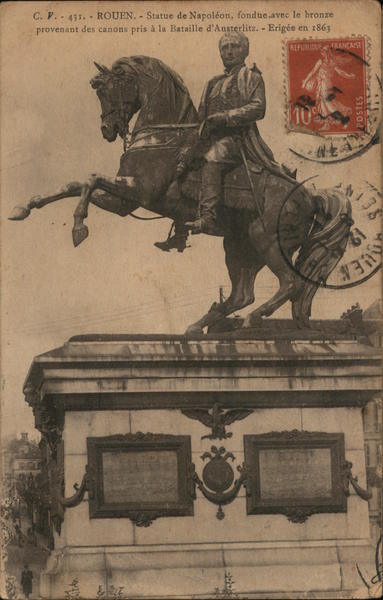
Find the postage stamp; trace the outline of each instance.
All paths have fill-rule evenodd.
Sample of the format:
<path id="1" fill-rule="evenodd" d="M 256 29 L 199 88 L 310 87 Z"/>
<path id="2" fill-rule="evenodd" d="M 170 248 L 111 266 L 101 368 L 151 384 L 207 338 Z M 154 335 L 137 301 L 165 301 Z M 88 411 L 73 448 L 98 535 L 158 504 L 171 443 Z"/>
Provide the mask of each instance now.
<path id="1" fill-rule="evenodd" d="M 337 163 L 353 159 L 363 154 L 379 142 L 379 134 L 381 114 L 382 86 L 381 79 L 376 73 L 377 66 L 373 67 L 371 42 L 368 36 L 353 35 L 346 38 L 329 40 L 313 39 L 289 40 L 283 43 L 285 78 L 285 120 L 290 139 L 289 151 L 297 157 L 322 164 Z"/>
<path id="2" fill-rule="evenodd" d="M 367 108 L 367 77 L 366 40 L 363 36 L 359 37 L 330 40 L 287 41 L 288 113 L 288 128 L 304 132 L 318 132 L 322 135 L 353 134 L 368 132 Z"/>

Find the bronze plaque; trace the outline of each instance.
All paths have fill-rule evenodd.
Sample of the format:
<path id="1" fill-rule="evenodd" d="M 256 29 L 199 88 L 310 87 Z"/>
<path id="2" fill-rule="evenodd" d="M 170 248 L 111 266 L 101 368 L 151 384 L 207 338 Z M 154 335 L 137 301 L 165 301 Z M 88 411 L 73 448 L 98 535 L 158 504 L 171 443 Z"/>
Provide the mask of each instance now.
<path id="1" fill-rule="evenodd" d="M 329 448 L 308 448 L 302 449 L 298 448 L 290 449 L 268 449 L 260 450 L 259 455 L 261 494 L 264 499 L 277 499 L 281 497 L 298 499 L 322 496 L 331 497 L 332 486 L 331 481 L 331 452 Z M 293 479 L 294 485 L 291 485 Z"/>
<path id="2" fill-rule="evenodd" d="M 168 450 L 151 450 L 135 451 L 130 449 L 126 451 L 107 451 L 102 453 L 103 471 L 104 502 L 109 503 L 134 502 L 150 502 L 154 497 L 159 502 L 178 502 L 178 481 L 177 452 Z"/>
<path id="3" fill-rule="evenodd" d="M 247 514 L 277 513 L 286 514 L 292 521 L 303 522 L 308 515 L 318 512 L 345 512 L 347 508 L 344 486 L 344 467 L 345 463 L 344 446 L 344 434 L 338 433 L 309 432 L 293 430 L 294 431 L 273 432 L 261 435 L 245 435 L 245 462 L 249 474 L 248 485 Z"/>
<path id="4" fill-rule="evenodd" d="M 160 434 L 146 434 L 139 433 L 93 438 L 87 438 L 89 472 L 93 482 L 93 492 L 89 498 L 90 518 L 121 517 L 128 517 L 138 524 L 146 525 L 159 516 L 180 516 L 193 515 L 194 485 L 191 479 L 192 468 L 191 457 L 191 436 L 176 436 Z"/>

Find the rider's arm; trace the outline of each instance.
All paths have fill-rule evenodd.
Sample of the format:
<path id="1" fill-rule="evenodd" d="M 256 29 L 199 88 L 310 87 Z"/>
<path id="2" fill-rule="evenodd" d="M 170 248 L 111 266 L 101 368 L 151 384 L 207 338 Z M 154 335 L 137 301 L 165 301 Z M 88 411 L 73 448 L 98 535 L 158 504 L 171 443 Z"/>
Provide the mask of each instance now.
<path id="1" fill-rule="evenodd" d="M 207 108 L 206 104 L 208 91 L 210 82 L 208 82 L 205 86 L 202 95 L 199 107 L 198 108 L 198 117 L 200 122 L 202 122 L 206 117 Z"/>
<path id="2" fill-rule="evenodd" d="M 210 92 L 216 82 L 223 77 L 222 75 L 214 77 L 208 81 L 204 88 L 198 110 L 198 118 L 201 123 L 207 116 L 207 104 Z"/>
<path id="3" fill-rule="evenodd" d="M 260 73 L 248 70 L 246 81 L 241 82 L 240 88 L 241 90 L 241 85 L 245 88 L 243 91 L 246 98 L 246 103 L 241 107 L 225 111 L 226 121 L 226 125 L 229 127 L 235 127 L 247 125 L 257 120 L 260 120 L 264 118 L 266 108 L 265 89 L 263 79 Z"/>

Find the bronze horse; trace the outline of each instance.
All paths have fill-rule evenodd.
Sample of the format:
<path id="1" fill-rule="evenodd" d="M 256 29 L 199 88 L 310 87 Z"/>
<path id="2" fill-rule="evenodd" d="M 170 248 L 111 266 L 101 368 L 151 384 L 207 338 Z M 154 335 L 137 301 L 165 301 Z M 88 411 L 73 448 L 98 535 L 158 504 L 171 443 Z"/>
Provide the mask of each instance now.
<path id="1" fill-rule="evenodd" d="M 292 314 L 298 325 L 307 325 L 311 310 L 312 300 L 319 286 L 323 285 L 345 251 L 351 225 L 351 206 L 346 196 L 338 189 L 318 190 L 311 192 L 287 174 L 271 171 L 262 166 L 248 164 L 247 169 L 239 167 L 226 176 L 220 217 L 227 266 L 232 286 L 231 294 L 225 302 L 213 305 L 208 312 L 188 328 L 187 333 L 200 333 L 226 316 L 254 302 L 254 284 L 257 273 L 266 265 L 279 279 L 279 288 L 275 295 L 247 316 L 243 326 L 255 325 L 260 317 L 270 315 L 289 299 L 292 303 Z M 193 221 L 197 214 L 200 179 L 198 170 L 190 170 L 181 177 L 177 175 L 185 148 L 191 148 L 198 138 L 198 117 L 188 91 L 180 77 L 158 59 L 142 56 L 134 56 L 117 60 L 110 69 L 96 64 L 100 73 L 90 81 L 101 102 L 101 132 L 106 141 L 113 142 L 119 136 L 126 141 L 130 120 L 138 112 L 131 139 L 121 158 L 119 171 L 115 182 L 94 174 L 87 183 L 71 183 L 58 193 L 45 198 L 33 197 L 26 206 L 16 206 L 10 219 L 24 220 L 33 208 L 39 208 L 66 197 L 81 196 L 74 214 L 73 242 L 75 247 L 87 237 L 88 230 L 83 221 L 88 215 L 89 203 L 124 217 L 141 207 L 179 222 Z M 247 177 L 251 173 L 252 185 Z"/>

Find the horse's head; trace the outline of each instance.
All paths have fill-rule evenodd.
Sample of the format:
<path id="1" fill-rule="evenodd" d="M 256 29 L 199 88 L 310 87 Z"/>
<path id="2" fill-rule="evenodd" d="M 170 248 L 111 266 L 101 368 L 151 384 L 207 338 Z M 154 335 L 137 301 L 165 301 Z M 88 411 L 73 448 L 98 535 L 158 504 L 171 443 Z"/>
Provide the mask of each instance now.
<path id="1" fill-rule="evenodd" d="M 118 133 L 123 139 L 128 131 L 130 118 L 138 111 L 140 111 L 134 130 L 161 124 L 168 124 L 189 123 L 197 121 L 197 114 L 188 91 L 179 75 L 159 60 L 154 58 L 142 56 L 133 56 L 125 58 L 121 58 L 114 63 L 111 70 L 95 63 L 100 73 L 91 80 L 91 85 L 96 91 L 101 103 L 102 111 L 102 121 L 101 128 L 104 138 L 110 141 L 114 141 Z"/>
<path id="2" fill-rule="evenodd" d="M 96 91 L 101 104 L 101 129 L 103 137 L 109 142 L 113 142 L 119 134 L 123 139 L 129 130 L 129 122 L 132 117 L 140 108 L 137 78 L 134 73 L 118 65 L 114 65 L 111 71 L 104 66 L 95 63 L 100 73 L 90 81 L 91 85 Z"/>

